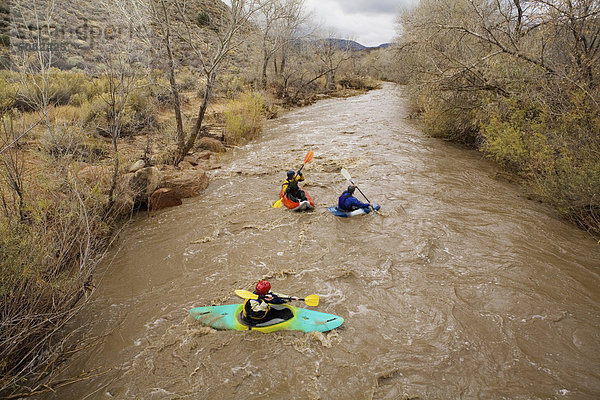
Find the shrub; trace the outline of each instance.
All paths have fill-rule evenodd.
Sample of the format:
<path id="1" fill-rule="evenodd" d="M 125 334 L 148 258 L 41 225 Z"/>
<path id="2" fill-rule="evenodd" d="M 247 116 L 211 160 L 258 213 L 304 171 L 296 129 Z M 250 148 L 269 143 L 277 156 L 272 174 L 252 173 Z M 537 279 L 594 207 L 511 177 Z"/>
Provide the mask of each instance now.
<path id="1" fill-rule="evenodd" d="M 4 114 L 10 109 L 14 107 L 16 98 L 17 92 L 15 85 L 7 81 L 6 77 L 0 77 L 0 115 Z"/>
<path id="2" fill-rule="evenodd" d="M 84 93 L 75 93 L 77 94 L 73 94 L 70 98 L 70 104 L 77 107 L 81 106 L 86 102 L 88 101 L 87 95 Z"/>
<path id="3" fill-rule="evenodd" d="M 600 118 L 592 101 L 583 93 L 575 92 L 560 113 L 551 113 L 546 106 L 520 99 L 505 99 L 488 107 L 489 119 L 480 127 L 484 140 L 480 149 L 489 157 L 522 177 L 540 199 L 555 206 L 565 217 L 577 223 L 580 227 L 600 234 L 600 138 L 597 133 L 600 129 Z"/>
<path id="4" fill-rule="evenodd" d="M 130 95 L 126 104 L 126 114 L 130 114 L 127 123 L 123 125 L 123 133 L 127 135 L 134 135 L 142 133 L 142 131 L 149 129 L 155 129 L 158 127 L 158 123 L 156 119 L 156 106 L 151 94 L 151 90 L 148 88 L 134 90 Z"/>
<path id="5" fill-rule="evenodd" d="M 121 130 L 120 134 L 123 136 L 131 136 L 141 134 L 147 129 L 155 129 L 158 125 L 156 118 L 156 112 L 155 105 L 148 89 L 141 89 L 131 92 L 125 105 L 121 118 Z M 110 136 L 108 121 L 108 116 L 111 111 L 111 107 L 108 102 L 109 97 L 109 93 L 103 93 L 93 97 L 90 101 L 84 102 L 81 106 L 82 123 L 87 124 L 93 124 L 97 131 L 104 136 Z"/>
<path id="6" fill-rule="evenodd" d="M 64 156 L 72 157 L 76 160 L 84 162 L 93 162 L 108 155 L 109 151 L 108 145 L 96 139 L 95 137 L 88 134 L 78 126 L 68 125 L 60 127 L 56 127 L 55 131 L 56 135 L 52 138 L 48 136 L 44 136 L 41 141 L 42 149 L 48 154 L 56 158 Z"/>
<path id="7" fill-rule="evenodd" d="M 380 84 L 374 79 L 370 77 L 352 77 L 348 78 L 344 78 L 339 80 L 339 84 L 344 88 L 348 89 L 365 90 L 371 90 L 379 88 Z"/>
<path id="8" fill-rule="evenodd" d="M 426 95 L 419 99 L 417 107 L 422 111 L 421 115 L 425 130 L 430 135 L 444 140 L 458 142 L 463 144 L 472 146 L 477 144 L 479 140 L 479 131 L 476 119 L 476 110 L 471 103 L 470 99 L 464 98 L 460 96 L 451 96 L 447 94 L 448 98 L 441 97 L 443 95 L 425 97 Z"/>
<path id="9" fill-rule="evenodd" d="M 66 64 L 67 64 L 69 68 L 75 68 L 73 67 L 82 68 L 86 67 L 86 62 L 82 56 L 80 55 L 73 55 L 75 56 L 71 56 L 66 59 Z"/>
<path id="10" fill-rule="evenodd" d="M 244 92 L 237 100 L 233 100 L 228 103 L 225 112 L 225 141 L 230 144 L 238 144 L 244 141 L 255 138 L 262 129 L 264 121 L 263 109 L 264 103 L 261 95 L 257 92 Z"/>
<path id="11" fill-rule="evenodd" d="M 210 16 L 207 12 L 203 11 L 199 12 L 196 18 L 196 23 L 200 26 L 208 26 L 210 23 Z"/>
<path id="12" fill-rule="evenodd" d="M 532 176 L 537 173 L 547 173 L 552 163 L 552 151 L 549 145 L 547 136 L 544 134 L 548 128 L 546 112 L 538 107 L 529 107 L 514 100 L 505 100 L 508 105 L 508 116 L 493 115 L 487 123 L 482 125 L 481 134 L 483 138 L 481 149 L 489 157 L 501 165 L 525 177 Z"/>
<path id="13" fill-rule="evenodd" d="M 177 80 L 180 90 L 185 91 L 192 91 L 196 89 L 200 81 L 198 73 L 193 71 L 188 67 L 184 67 L 177 75 Z"/>
<path id="14" fill-rule="evenodd" d="M 223 75 L 219 77 L 217 82 L 219 90 L 223 92 L 224 96 L 230 99 L 234 99 L 240 96 L 243 92 L 246 86 L 244 78 L 237 75 Z"/>
<path id="15" fill-rule="evenodd" d="M 51 173 L 30 180 L 37 186 L 27 188 L 30 195 L 26 208 L 26 220 L 19 220 L 19 216 L 3 213 L 0 217 L 0 313 L 2 317 L 0 335 L 0 393 L 20 398 L 33 390 L 26 386 L 27 378 L 32 377 L 37 381 L 48 377 L 52 383 L 53 368 L 64 347 L 66 338 L 60 335 L 64 325 L 83 305 L 86 292 L 90 289 L 91 278 L 97 262 L 99 252 L 106 244 L 104 238 L 109 232 L 109 220 L 103 215 L 103 204 L 96 192 L 72 181 L 67 176 L 50 178 Z M 57 178 L 60 184 L 58 188 L 52 182 Z"/>
<path id="16" fill-rule="evenodd" d="M 53 67 L 47 76 L 46 89 L 46 95 L 49 105 L 64 105 L 69 104 L 71 96 L 78 93 L 86 92 L 88 79 L 82 72 L 77 72 L 61 71 Z M 40 88 L 44 87 L 41 76 L 37 75 L 24 75 L 25 79 L 19 82 L 14 82 L 17 89 L 17 94 L 15 100 L 15 107 L 23 111 L 33 111 L 41 107 L 43 96 Z"/>
<path id="17" fill-rule="evenodd" d="M 202 149 L 211 151 L 217 153 L 226 151 L 226 149 L 222 142 L 216 139 L 211 138 L 207 137 L 203 137 L 198 140 L 196 148 L 201 149 Z"/>

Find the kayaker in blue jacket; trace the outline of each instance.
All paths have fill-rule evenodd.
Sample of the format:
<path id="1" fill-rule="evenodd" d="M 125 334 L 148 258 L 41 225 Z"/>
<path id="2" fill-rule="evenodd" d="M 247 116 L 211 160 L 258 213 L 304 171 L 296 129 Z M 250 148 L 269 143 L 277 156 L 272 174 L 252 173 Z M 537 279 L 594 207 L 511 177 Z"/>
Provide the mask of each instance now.
<path id="1" fill-rule="evenodd" d="M 338 200 L 338 208 L 342 211 L 352 211 L 356 210 L 360 208 L 369 208 L 373 206 L 372 203 L 364 203 L 360 202 L 357 198 L 353 196 L 356 186 L 350 185 L 343 193 Z"/>
<path id="2" fill-rule="evenodd" d="M 269 282 L 265 280 L 262 280 L 257 283 L 254 293 L 258 295 L 258 299 L 246 299 L 243 306 L 243 318 L 254 324 L 264 322 L 276 317 L 280 317 L 279 313 L 274 313 L 269 304 L 282 304 L 291 301 L 296 301 L 300 299 L 297 297 L 284 295 L 271 292 L 271 286 Z"/>

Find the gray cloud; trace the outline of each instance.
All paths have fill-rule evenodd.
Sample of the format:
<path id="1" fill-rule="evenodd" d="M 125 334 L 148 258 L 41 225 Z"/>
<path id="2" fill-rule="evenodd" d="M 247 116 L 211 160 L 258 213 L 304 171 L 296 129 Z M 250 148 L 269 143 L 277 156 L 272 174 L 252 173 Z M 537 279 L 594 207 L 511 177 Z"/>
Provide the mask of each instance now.
<path id="1" fill-rule="evenodd" d="M 383 14 L 396 14 L 400 8 L 416 6 L 419 0 L 335 0 L 344 12 L 351 14 L 363 13 L 372 14 L 376 13 Z"/>
<path id="2" fill-rule="evenodd" d="M 313 12 L 313 22 L 318 25 L 324 30 L 331 30 L 330 34 L 336 35 L 336 37 L 355 40 L 366 46 L 375 46 L 392 41 L 395 34 L 395 19 L 399 12 L 400 8 L 409 8 L 418 5 L 419 0 L 305 0 L 307 8 Z"/>

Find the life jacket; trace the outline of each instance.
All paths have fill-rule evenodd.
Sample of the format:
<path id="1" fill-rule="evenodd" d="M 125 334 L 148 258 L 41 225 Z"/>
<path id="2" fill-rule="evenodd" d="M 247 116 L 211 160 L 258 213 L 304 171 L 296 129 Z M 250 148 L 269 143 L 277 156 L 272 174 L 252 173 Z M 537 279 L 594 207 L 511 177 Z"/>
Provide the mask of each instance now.
<path id="1" fill-rule="evenodd" d="M 280 197 L 282 197 L 287 193 L 291 193 L 293 197 L 294 196 L 298 196 L 297 195 L 300 190 L 299 185 L 298 187 L 298 182 L 303 181 L 304 181 L 304 176 L 301 174 L 297 175 L 296 175 L 291 179 L 287 178 L 283 184 L 282 183 L 282 188 L 280 192 Z"/>
<path id="2" fill-rule="evenodd" d="M 293 180 L 291 181 L 287 181 L 282 185 L 282 189 L 280 193 L 280 197 L 287 196 L 289 200 L 298 202 L 303 200 L 303 192 L 300 188 L 297 181 Z"/>
<path id="3" fill-rule="evenodd" d="M 266 310 L 263 312 L 257 312 L 253 310 L 251 306 L 250 299 L 246 299 L 243 305 L 243 317 L 247 319 L 254 320 L 260 320 L 265 318 L 270 309 L 269 305 Z M 260 299 L 255 299 L 258 301 L 262 300 L 259 298 Z"/>
<path id="4" fill-rule="evenodd" d="M 345 203 L 348 198 L 352 196 L 351 195 L 347 190 L 343 192 L 343 194 L 339 197 L 338 202 L 338 209 L 343 211 L 347 211 L 345 207 Z"/>
<path id="5" fill-rule="evenodd" d="M 286 190 L 286 193 L 290 193 L 295 196 L 299 191 L 300 189 L 297 180 L 293 180 L 289 182 L 289 183 Z"/>

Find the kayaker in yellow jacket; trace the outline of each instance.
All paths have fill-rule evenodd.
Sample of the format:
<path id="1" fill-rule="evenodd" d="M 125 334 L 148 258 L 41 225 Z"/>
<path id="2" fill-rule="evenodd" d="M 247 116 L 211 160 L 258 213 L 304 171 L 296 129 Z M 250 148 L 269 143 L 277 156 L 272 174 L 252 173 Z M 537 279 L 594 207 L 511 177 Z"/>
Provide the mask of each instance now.
<path id="1" fill-rule="evenodd" d="M 248 321 L 255 324 L 270 320 L 278 315 L 274 315 L 269 304 L 282 304 L 291 301 L 296 301 L 300 299 L 297 297 L 271 292 L 271 286 L 269 282 L 265 280 L 263 280 L 257 283 L 254 293 L 258 295 L 258 299 L 246 299 L 243 306 L 243 317 Z"/>
<path id="2" fill-rule="evenodd" d="M 286 181 L 282 184 L 282 188 L 280 193 L 280 197 L 286 196 L 290 201 L 299 202 L 307 200 L 306 196 L 303 190 L 299 187 L 298 182 L 304 181 L 304 177 L 302 173 L 298 174 L 292 170 L 287 171 L 287 177 Z"/>

